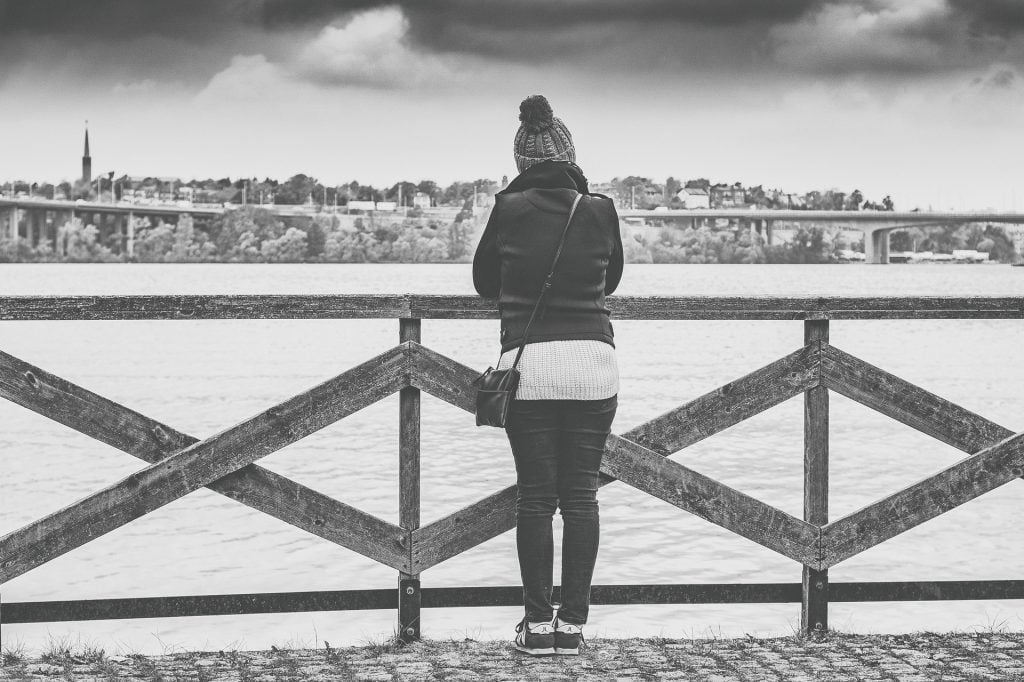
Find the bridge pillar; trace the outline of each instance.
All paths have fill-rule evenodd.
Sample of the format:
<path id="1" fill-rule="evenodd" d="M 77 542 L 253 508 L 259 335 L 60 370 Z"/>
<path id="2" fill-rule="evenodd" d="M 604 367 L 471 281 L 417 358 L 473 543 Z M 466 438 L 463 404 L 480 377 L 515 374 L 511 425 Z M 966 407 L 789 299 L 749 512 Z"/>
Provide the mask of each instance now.
<path id="1" fill-rule="evenodd" d="M 773 245 L 773 228 L 774 220 L 765 220 L 765 239 L 767 245 Z"/>
<path id="2" fill-rule="evenodd" d="M 7 235 L 10 240 L 16 240 L 19 236 L 19 210 L 17 206 L 11 206 L 7 218 Z"/>
<path id="3" fill-rule="evenodd" d="M 884 264 L 889 264 L 889 230 L 879 229 L 865 231 L 864 239 L 865 257 L 865 263 Z"/>
<path id="4" fill-rule="evenodd" d="M 49 241 L 49 224 L 47 212 L 46 210 L 37 210 L 35 213 L 35 219 L 37 227 L 37 244 L 40 248 Z"/>
<path id="5" fill-rule="evenodd" d="M 126 228 L 127 238 L 126 247 L 128 258 L 134 258 L 134 243 L 135 237 L 134 214 L 130 210 L 126 215 Z"/>
<path id="6" fill-rule="evenodd" d="M 36 240 L 36 236 L 35 215 L 33 211 L 26 209 L 25 212 L 26 234 L 26 238 L 29 246 L 34 248 Z"/>

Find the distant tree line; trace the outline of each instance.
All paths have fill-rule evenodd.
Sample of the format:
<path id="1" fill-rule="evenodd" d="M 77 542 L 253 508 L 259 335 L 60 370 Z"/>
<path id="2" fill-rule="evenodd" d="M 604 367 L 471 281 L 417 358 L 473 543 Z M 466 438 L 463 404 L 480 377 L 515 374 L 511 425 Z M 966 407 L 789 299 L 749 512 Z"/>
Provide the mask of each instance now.
<path id="1" fill-rule="evenodd" d="M 929 251 L 940 253 L 948 253 L 960 249 L 970 249 L 989 253 L 989 259 L 1006 263 L 1013 262 L 1017 256 L 1012 238 L 1001 225 L 974 223 L 966 223 L 957 225 L 907 228 L 890 232 L 890 251 L 918 252 Z"/>
<path id="2" fill-rule="evenodd" d="M 839 252 L 848 246 L 838 233 L 830 235 L 824 227 L 800 225 L 792 240 L 784 243 L 768 245 L 761 236 L 745 227 L 734 229 L 715 229 L 705 226 L 681 229 L 665 227 L 656 232 L 655 236 L 634 232 L 623 239 L 626 261 L 636 263 L 699 264 L 817 263 L 839 262 Z"/>
<path id="3" fill-rule="evenodd" d="M 55 242 L 44 241 L 32 246 L 26 239 L 0 239 L 0 262 L 241 262 L 246 263 L 359 262 L 466 262 L 472 257 L 473 235 L 480 229 L 471 211 L 461 211 L 450 223 L 429 219 L 412 210 L 405 218 L 368 214 L 363 216 L 321 215 L 313 217 L 281 218 L 264 209 L 252 206 L 227 211 L 205 224 L 197 225 L 190 216 L 184 215 L 175 223 L 160 222 L 154 225 L 145 219 L 137 219 L 134 232 L 133 254 L 129 257 L 119 234 L 102 237 L 98 228 L 76 219 L 58 227 Z"/>
<path id="4" fill-rule="evenodd" d="M 399 205 L 413 206 L 413 198 L 418 192 L 427 195 L 433 205 L 459 206 L 472 198 L 476 191 L 493 195 L 501 187 L 494 180 L 483 178 L 470 181 L 455 181 L 443 187 L 431 179 L 415 183 L 404 180 L 389 186 L 376 187 L 355 180 L 339 185 L 326 184 L 314 177 L 300 173 L 285 180 L 248 178 L 195 179 L 188 181 L 168 181 L 153 177 L 140 178 L 135 182 L 144 186 L 160 186 L 162 191 L 182 195 L 182 188 L 190 188 L 197 201 L 212 203 L 301 205 L 310 203 L 318 205 L 346 205 L 350 200 L 369 201 L 392 201 Z M 124 178 L 116 178 L 111 174 L 95 177 L 90 184 L 64 182 L 56 184 L 18 181 L 5 183 L 0 188 L 4 193 L 16 195 L 21 194 L 46 198 L 120 200 L 128 187 Z"/>

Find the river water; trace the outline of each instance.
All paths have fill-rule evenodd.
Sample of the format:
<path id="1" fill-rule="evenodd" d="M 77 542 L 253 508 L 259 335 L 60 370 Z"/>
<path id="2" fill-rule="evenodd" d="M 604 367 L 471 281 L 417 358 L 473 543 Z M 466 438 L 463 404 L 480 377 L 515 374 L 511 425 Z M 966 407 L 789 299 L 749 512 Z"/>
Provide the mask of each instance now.
<path id="1" fill-rule="evenodd" d="M 207 437 L 393 346 L 399 339 L 395 320 L 132 321 L 128 322 L 0 322 L 0 349 L 197 437 Z M 395 587 L 395 571 L 202 489 L 1 586 L 4 601 Z M 223 293 L 472 293 L 469 265 L 6 265 L 0 268 L 0 294 Z M 831 343 L 1013 430 L 1024 428 L 1024 376 L 1022 320 L 940 320 L 932 321 L 836 321 L 831 326 Z M 802 322 L 622 321 L 615 322 L 622 380 L 615 432 L 621 432 L 797 349 L 802 341 Z M 619 482 L 601 490 L 602 540 L 595 580 L 599 584 L 800 581 L 800 565 Z M 671 295 L 1024 295 L 1024 269 L 1001 266 L 820 266 L 639 265 L 627 267 L 619 293 Z M 394 611 L 135 620 L 4 626 L 4 643 L 39 648 L 50 638 L 78 639 L 113 651 L 155 653 L 172 650 L 356 644 L 382 638 L 394 628 Z M 1024 486 L 1015 481 L 830 569 L 830 580 L 1021 579 L 1024 546 L 1018 541 Z M 142 462 L 5 401 L 0 401 L 0 534 L 19 528 L 141 468 Z M 397 524 L 397 394 L 260 461 L 261 465 Z M 840 517 L 960 460 L 963 453 L 832 393 L 830 519 Z M 674 455 L 674 459 L 799 517 L 802 512 L 802 402 L 798 397 Z M 471 415 L 425 395 L 422 410 L 422 523 L 426 524 L 515 481 L 511 456 L 500 430 L 475 428 Z M 799 604 L 592 607 L 590 636 L 764 636 L 791 633 L 799 625 Z M 1024 601 L 832 604 L 829 625 L 845 631 L 882 632 L 1024 627 Z M 518 584 L 513 533 L 507 533 L 423 573 L 423 587 Z M 474 368 L 497 360 L 497 320 L 423 322 L 423 343 Z M 425 609 L 422 628 L 426 637 L 509 638 L 520 608 Z"/>

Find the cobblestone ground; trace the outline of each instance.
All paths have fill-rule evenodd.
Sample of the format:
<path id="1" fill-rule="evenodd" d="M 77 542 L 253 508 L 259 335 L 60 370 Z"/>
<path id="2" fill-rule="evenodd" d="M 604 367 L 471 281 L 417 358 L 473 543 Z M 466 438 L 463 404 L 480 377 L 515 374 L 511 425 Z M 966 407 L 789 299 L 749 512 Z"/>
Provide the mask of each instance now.
<path id="1" fill-rule="evenodd" d="M 510 681 L 580 682 L 650 680 L 695 680 L 718 682 L 747 680 L 810 681 L 894 680 L 903 682 L 934 680 L 1024 680 L 1024 633 L 873 635 L 828 634 L 819 638 L 669 640 L 665 639 L 594 639 L 580 656 L 532 658 L 513 650 L 507 642 L 429 640 L 402 647 L 383 645 L 336 649 L 207 652 L 152 656 L 104 656 L 101 651 L 51 651 L 36 659 L 22 659 L 16 652 L 6 651 L 0 680 L 31 680 L 46 679 L 124 681 L 229 681 L 324 680 L 489 682 Z"/>

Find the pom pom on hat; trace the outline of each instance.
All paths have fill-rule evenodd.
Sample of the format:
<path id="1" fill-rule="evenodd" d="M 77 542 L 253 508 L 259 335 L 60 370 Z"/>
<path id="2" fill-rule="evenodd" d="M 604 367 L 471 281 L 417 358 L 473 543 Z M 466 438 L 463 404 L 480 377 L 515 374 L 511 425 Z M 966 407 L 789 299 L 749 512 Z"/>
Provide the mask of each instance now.
<path id="1" fill-rule="evenodd" d="M 519 119 L 527 132 L 535 134 L 553 126 L 553 111 L 547 99 L 542 95 L 533 95 L 521 101 Z"/>
<path id="2" fill-rule="evenodd" d="M 519 119 L 521 123 L 514 140 L 514 154 L 518 170 L 522 172 L 534 164 L 550 160 L 575 162 L 576 156 L 571 134 L 563 122 L 553 115 L 552 107 L 544 95 L 533 95 L 521 101 Z"/>

